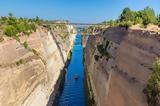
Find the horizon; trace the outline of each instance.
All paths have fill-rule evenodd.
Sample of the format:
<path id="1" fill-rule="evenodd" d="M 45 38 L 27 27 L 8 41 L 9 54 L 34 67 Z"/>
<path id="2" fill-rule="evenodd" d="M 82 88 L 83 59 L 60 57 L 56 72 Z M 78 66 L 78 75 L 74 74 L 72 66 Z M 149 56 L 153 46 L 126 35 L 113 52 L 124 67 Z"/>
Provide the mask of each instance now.
<path id="1" fill-rule="evenodd" d="M 142 10 L 146 7 L 148 6 L 154 9 L 156 15 L 160 14 L 160 9 L 158 5 L 158 0 L 145 0 L 141 1 L 137 0 L 129 0 L 131 1 L 126 0 L 118 1 L 114 0 L 110 1 L 106 0 L 77 0 L 79 1 L 71 0 L 52 0 L 54 1 L 48 0 L 45 1 L 41 0 L 33 0 L 35 1 L 29 0 L 15 0 L 13 1 L 7 0 L 3 1 L 1 1 L 0 8 L 0 16 L 7 16 L 9 12 L 12 12 L 14 16 L 19 17 L 33 18 L 37 16 L 41 19 L 46 20 L 68 20 L 71 22 L 76 23 L 80 22 L 81 23 L 99 23 L 107 20 L 114 20 L 118 18 L 122 11 L 125 7 L 129 7 L 131 10 L 136 11 Z M 138 1 L 138 6 L 137 4 Z"/>

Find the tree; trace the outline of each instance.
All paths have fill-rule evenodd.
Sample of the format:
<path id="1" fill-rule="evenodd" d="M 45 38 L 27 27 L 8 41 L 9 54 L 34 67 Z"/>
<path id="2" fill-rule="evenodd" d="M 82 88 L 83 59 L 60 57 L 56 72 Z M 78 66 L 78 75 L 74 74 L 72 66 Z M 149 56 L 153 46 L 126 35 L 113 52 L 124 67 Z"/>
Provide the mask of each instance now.
<path id="1" fill-rule="evenodd" d="M 143 23 L 143 19 L 140 17 L 136 17 L 134 23 L 135 24 L 142 24 Z"/>
<path id="2" fill-rule="evenodd" d="M 120 28 L 121 27 L 125 27 L 127 29 L 133 25 L 133 22 L 131 21 L 123 21 L 119 23 Z"/>
<path id="3" fill-rule="evenodd" d="M 13 17 L 13 13 L 11 12 L 8 13 L 9 17 Z"/>
<path id="4" fill-rule="evenodd" d="M 148 7 L 146 7 L 142 12 L 141 10 L 141 14 L 140 14 L 143 20 L 143 24 L 146 25 L 150 24 L 148 23 L 156 24 L 157 22 L 157 21 L 154 10 L 152 8 Z"/>
<path id="5" fill-rule="evenodd" d="M 123 21 L 134 21 L 135 15 L 135 13 L 134 12 L 129 9 L 131 8 L 127 8 L 123 9 L 122 15 L 121 13 L 119 20 L 122 22 Z"/>
<path id="6" fill-rule="evenodd" d="M 35 22 L 40 25 L 41 23 L 40 18 L 37 16 L 36 15 Z"/>
<path id="7" fill-rule="evenodd" d="M 157 17 L 157 21 L 159 27 L 160 25 L 160 13 Z"/>
<path id="8" fill-rule="evenodd" d="M 114 26 L 115 24 L 116 23 L 112 20 L 111 20 L 109 21 L 108 22 L 109 26 Z"/>

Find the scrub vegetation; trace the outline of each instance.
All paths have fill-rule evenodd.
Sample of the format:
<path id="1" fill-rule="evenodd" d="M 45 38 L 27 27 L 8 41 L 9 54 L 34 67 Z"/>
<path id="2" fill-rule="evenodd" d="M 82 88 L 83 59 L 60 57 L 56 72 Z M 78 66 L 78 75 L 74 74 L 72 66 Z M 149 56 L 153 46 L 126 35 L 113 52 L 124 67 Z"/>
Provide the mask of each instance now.
<path id="1" fill-rule="evenodd" d="M 158 103 L 160 103 L 160 58 L 156 59 L 156 60 L 153 64 L 153 69 L 152 74 L 148 81 L 148 83 L 145 89 L 144 90 L 145 93 L 147 97 L 148 104 L 151 106 L 157 106 Z"/>
<path id="2" fill-rule="evenodd" d="M 149 7 L 145 7 L 147 8 L 144 8 L 144 10 L 138 11 L 133 11 L 129 8 L 124 8 L 121 14 L 117 20 L 112 20 L 103 22 L 103 23 L 108 25 L 111 26 L 120 26 L 128 28 L 129 27 L 133 25 L 139 24 L 143 26 L 145 26 L 149 24 L 151 24 L 160 25 L 160 15 L 156 16 L 156 15 L 153 9 Z"/>
<path id="3" fill-rule="evenodd" d="M 2 17 L 1 16 L 0 21 L 3 26 L 4 30 L 4 34 L 9 37 L 17 38 L 21 36 L 27 35 L 28 36 L 33 32 L 35 32 L 37 27 L 36 26 L 37 24 L 38 26 L 41 22 L 39 18 L 37 17 L 33 19 L 22 18 L 18 18 L 14 17 L 12 13 L 8 13 L 10 14 L 6 17 Z"/>
<path id="4" fill-rule="evenodd" d="M 36 55 L 38 55 L 37 51 L 34 49 L 30 48 L 26 40 L 25 42 L 24 40 L 23 44 L 20 40 L 20 36 L 29 36 L 31 33 L 36 32 L 37 27 L 39 24 L 40 26 L 42 22 L 43 21 L 38 18 L 40 17 L 32 18 L 34 19 L 22 18 L 18 18 L 14 17 L 12 13 L 9 13 L 8 16 L 4 17 L 0 17 L 0 21 L 1 29 L 3 30 L 3 34 L 8 37 L 10 37 L 14 39 L 22 45 L 23 45 L 25 49 L 27 49 L 32 52 Z M 0 42 L 2 42 L 4 39 L 2 35 L 0 38 Z M 15 64 L 19 65 L 23 62 L 21 61 L 19 61 Z"/>
<path id="5" fill-rule="evenodd" d="M 98 59 L 104 57 L 105 55 L 107 61 L 110 57 L 111 59 L 111 55 L 107 50 L 109 43 L 108 39 L 105 43 L 105 45 L 103 44 L 99 44 L 97 45 L 97 49 L 100 54 L 100 56 L 99 55 L 95 55 L 94 57 L 96 61 L 100 60 Z"/>
<path id="6" fill-rule="evenodd" d="M 107 28 L 105 27 L 116 27 L 114 26 L 125 27 L 127 29 L 133 25 L 139 24 L 141 27 L 145 27 L 149 24 L 151 24 L 158 25 L 160 28 L 160 15 L 156 15 L 153 9 L 149 7 L 144 8 L 143 10 L 137 11 L 132 11 L 130 8 L 126 7 L 128 8 L 124 8 L 118 19 L 114 20 L 105 21 L 101 23 L 98 25 L 93 25 L 85 28 L 82 33 L 85 35 L 87 35 L 91 33 L 92 31 L 93 33 L 95 29 L 98 30 L 102 30 Z"/>

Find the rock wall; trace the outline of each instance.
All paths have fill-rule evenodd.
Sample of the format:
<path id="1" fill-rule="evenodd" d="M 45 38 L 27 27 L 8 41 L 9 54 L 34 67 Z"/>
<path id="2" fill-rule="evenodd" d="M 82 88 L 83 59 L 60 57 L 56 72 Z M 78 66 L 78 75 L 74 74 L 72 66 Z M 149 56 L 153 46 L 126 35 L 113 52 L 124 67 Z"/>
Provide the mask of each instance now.
<path id="1" fill-rule="evenodd" d="M 159 34 L 154 32 L 134 29 L 135 30 L 131 29 L 127 30 L 123 28 L 116 27 L 114 28 L 107 28 L 105 32 L 103 34 L 95 36 L 90 36 L 87 42 L 85 49 L 84 57 L 85 61 L 85 70 L 91 83 L 91 86 L 93 90 L 95 98 L 96 104 L 98 106 L 148 106 L 145 95 L 143 92 L 143 90 L 145 87 L 151 73 L 152 68 L 152 64 L 155 58 L 155 57 L 160 56 L 160 36 Z M 105 56 L 100 56 L 100 54 L 98 50 L 97 45 L 102 44 L 100 45 L 105 45 L 109 40 L 109 45 L 105 48 L 107 52 L 111 55 L 109 58 Z M 97 61 L 97 57 L 98 55 L 98 59 Z"/>
<path id="2" fill-rule="evenodd" d="M 20 37 L 20 41 L 22 42 L 26 41 L 30 49 L 31 47 L 33 51 L 26 49 L 23 44 L 21 44 L 14 39 L 5 37 L 5 40 L 2 42 L 0 42 L 0 97 L 0 106 L 43 106 L 47 105 L 47 103 L 51 94 L 54 90 L 54 88 L 67 59 L 67 56 L 72 47 L 75 37 L 76 33 L 75 29 L 71 26 L 67 25 L 66 29 L 68 32 L 67 36 L 62 43 L 57 38 L 57 32 L 55 33 L 51 31 L 49 31 L 45 28 L 44 27 L 40 27 L 36 32 L 31 34 L 29 37 L 25 36 Z M 63 47 L 64 43 L 68 43 L 67 48 Z M 75 30 L 73 34 L 73 31 L 70 30 Z M 55 41 L 56 39 L 58 43 Z M 60 30 L 59 33 L 61 33 Z M 52 38 L 54 37 L 55 39 Z M 63 58 L 64 60 L 61 59 Z"/>

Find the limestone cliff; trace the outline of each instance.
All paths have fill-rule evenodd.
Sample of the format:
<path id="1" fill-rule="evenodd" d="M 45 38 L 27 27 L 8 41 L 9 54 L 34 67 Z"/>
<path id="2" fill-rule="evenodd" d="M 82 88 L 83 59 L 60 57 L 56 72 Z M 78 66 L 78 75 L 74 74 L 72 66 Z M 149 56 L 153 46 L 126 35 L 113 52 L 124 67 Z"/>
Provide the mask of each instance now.
<path id="1" fill-rule="evenodd" d="M 67 56 L 72 47 L 75 38 L 76 32 L 73 26 L 67 25 L 66 24 L 63 30 L 67 31 L 65 36 L 63 34 L 59 28 L 59 30 L 55 28 L 55 26 L 51 27 L 51 30 L 47 30 L 47 28 L 43 27 L 39 27 L 36 32 L 32 33 L 29 37 L 25 36 L 21 36 L 20 39 L 21 42 L 27 42 L 27 44 L 25 48 L 25 45 L 21 44 L 14 39 L 12 38 L 4 37 L 4 39 L 0 44 L 0 100 L 0 106 L 44 106 L 48 103 L 49 97 L 54 90 L 54 87 L 56 84 L 60 74 L 67 60 Z M 60 38 L 59 34 L 62 34 Z M 27 47 L 31 48 L 31 50 L 27 48 Z M 64 37 L 66 38 L 62 38 L 62 36 Z"/>
<path id="2" fill-rule="evenodd" d="M 157 33 L 152 31 L 133 29 L 126 30 L 126 29 L 118 27 L 113 28 L 107 28 L 105 32 L 102 34 L 94 36 L 89 36 L 85 49 L 84 57 L 85 65 L 85 71 L 90 81 L 90 88 L 92 88 L 95 97 L 96 105 L 99 106 L 148 106 L 145 95 L 143 92 L 150 75 L 152 71 L 152 64 L 156 56 L 160 56 L 160 35 Z"/>

